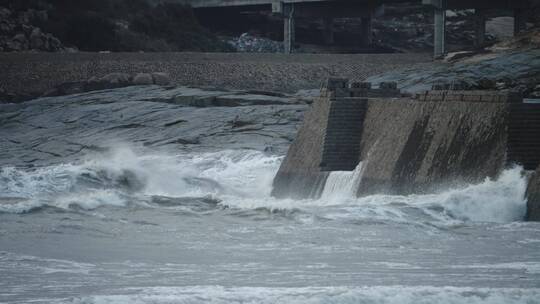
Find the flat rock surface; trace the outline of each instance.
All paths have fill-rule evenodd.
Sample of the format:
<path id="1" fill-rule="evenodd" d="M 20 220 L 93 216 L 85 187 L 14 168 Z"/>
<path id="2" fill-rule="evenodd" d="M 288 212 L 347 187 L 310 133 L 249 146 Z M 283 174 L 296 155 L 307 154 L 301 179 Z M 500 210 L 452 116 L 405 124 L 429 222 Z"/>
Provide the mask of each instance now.
<path id="1" fill-rule="evenodd" d="M 453 63 L 415 66 L 411 68 L 406 68 L 401 70 L 393 71 L 370 77 L 366 80 L 375 83 L 386 82 L 390 81 L 398 83 L 399 88 L 407 92 L 413 93 L 421 91 L 430 90 L 433 84 L 440 83 L 466 83 L 472 87 L 481 86 L 480 82 L 487 80 L 494 83 L 506 83 L 503 88 L 523 88 L 533 85 L 540 75 L 540 50 L 536 49 L 531 50 L 488 54 L 477 56 Z"/>
<path id="2" fill-rule="evenodd" d="M 0 104 L 0 165 L 30 166 L 74 160 L 89 152 L 100 151 L 128 143 L 139 149 L 178 151 L 244 148 L 283 154 L 295 135 L 297 127 L 301 122 L 306 105 L 298 103 L 297 99 L 250 94 L 245 96 L 240 92 L 216 91 L 179 87 L 169 89 L 156 86 L 136 86 L 57 97 L 42 98 L 18 104 Z M 226 107 L 210 103 L 190 106 L 175 99 L 201 99 L 222 95 L 227 101 Z"/>

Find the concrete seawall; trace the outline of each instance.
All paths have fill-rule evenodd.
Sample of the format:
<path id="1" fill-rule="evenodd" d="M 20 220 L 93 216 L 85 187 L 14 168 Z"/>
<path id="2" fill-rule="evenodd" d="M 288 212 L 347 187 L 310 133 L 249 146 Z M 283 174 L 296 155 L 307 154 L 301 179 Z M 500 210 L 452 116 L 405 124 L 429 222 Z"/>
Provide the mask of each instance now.
<path id="1" fill-rule="evenodd" d="M 318 197 L 323 190 L 325 181 L 330 171 L 352 171 L 361 161 L 363 165 L 363 175 L 357 191 L 358 196 L 377 193 L 394 194 L 424 193 L 455 186 L 481 182 L 487 177 L 496 177 L 503 169 L 516 163 L 528 170 L 533 170 L 540 164 L 540 104 L 523 104 L 520 97 L 510 93 L 483 91 L 432 91 L 410 98 L 400 97 L 394 90 L 366 90 L 362 93 L 352 87 L 370 85 L 347 84 L 346 80 L 339 81 L 331 80 L 321 92 L 321 96 L 309 112 L 274 181 L 274 196 L 294 198 Z"/>
<path id="2" fill-rule="evenodd" d="M 530 221 L 540 221 L 540 165 L 537 170 L 532 174 L 531 178 L 527 192 L 527 214 L 526 218 Z"/>
<path id="3" fill-rule="evenodd" d="M 462 183 L 479 182 L 487 176 L 494 177 L 505 164 L 505 145 L 506 141 L 505 122 L 507 118 L 506 105 L 501 103 L 479 104 L 472 104 L 461 102 L 446 103 L 403 100 L 391 102 L 380 100 L 369 101 L 368 111 L 364 125 L 363 139 L 360 144 L 362 152 L 360 159 L 364 161 L 364 175 L 358 191 L 358 195 L 377 193 L 402 194 L 431 191 L 438 187 L 446 187 Z"/>
<path id="4" fill-rule="evenodd" d="M 277 197 L 291 197 L 295 198 L 318 197 L 326 180 L 328 173 L 321 170 L 320 165 L 322 161 L 322 154 L 330 110 L 331 104 L 322 97 L 315 101 L 310 110 L 306 113 L 303 124 L 298 133 L 295 141 L 291 144 L 287 156 L 283 162 L 277 175 L 274 181 L 274 188 L 273 195 Z"/>

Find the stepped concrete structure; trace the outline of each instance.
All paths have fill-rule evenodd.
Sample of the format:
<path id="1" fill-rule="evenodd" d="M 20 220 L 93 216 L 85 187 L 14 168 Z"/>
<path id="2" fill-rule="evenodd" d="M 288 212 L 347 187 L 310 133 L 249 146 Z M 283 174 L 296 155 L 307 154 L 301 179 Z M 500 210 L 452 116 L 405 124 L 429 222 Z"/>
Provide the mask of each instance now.
<path id="1" fill-rule="evenodd" d="M 326 27 L 323 32 L 324 40 L 330 45 L 333 41 L 332 18 L 357 17 L 361 18 L 362 32 L 361 39 L 364 45 L 369 46 L 372 42 L 372 19 L 384 14 L 384 4 L 405 2 L 422 4 L 432 8 L 434 16 L 434 54 L 437 59 L 445 54 L 446 10 L 455 9 L 476 9 L 476 45 L 481 47 L 484 42 L 486 29 L 486 11 L 490 9 L 509 9 L 514 11 L 515 21 L 515 34 L 526 28 L 526 18 L 530 7 L 540 4 L 540 0 L 407 0 L 265 0 L 167 0 L 173 2 L 178 2 L 190 5 L 197 10 L 219 10 L 226 14 L 228 9 L 255 10 L 259 11 L 267 10 L 282 16 L 284 21 L 283 25 L 284 31 L 284 52 L 289 53 L 294 51 L 295 35 L 295 17 L 317 18 L 322 19 Z"/>
<path id="2" fill-rule="evenodd" d="M 495 178 L 505 168 L 517 163 L 527 170 L 535 170 L 540 164 L 540 104 L 525 104 L 519 95 L 509 92 L 483 91 L 430 91 L 411 97 L 402 97 L 394 83 L 382 83 L 378 89 L 372 89 L 368 83 L 354 83 L 349 85 L 346 79 L 329 79 L 323 87 L 320 96 L 309 111 L 274 180 L 273 195 L 277 197 L 316 198 L 321 194 L 330 171 L 352 171 L 359 163 L 363 163 L 363 175 L 357 190 L 357 196 L 379 193 L 394 194 L 425 193 L 456 186 L 482 182 L 487 177 Z"/>

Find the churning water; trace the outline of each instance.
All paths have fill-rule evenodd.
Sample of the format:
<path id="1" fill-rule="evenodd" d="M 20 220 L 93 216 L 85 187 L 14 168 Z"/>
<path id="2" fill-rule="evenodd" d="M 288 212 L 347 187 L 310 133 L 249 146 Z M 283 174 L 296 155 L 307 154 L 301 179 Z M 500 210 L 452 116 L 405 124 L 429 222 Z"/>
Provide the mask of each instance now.
<path id="1" fill-rule="evenodd" d="M 402 196 L 379 195 L 357 198 L 353 194 L 362 177 L 362 164 L 353 172 L 331 172 L 320 200 L 277 200 L 270 196 L 271 184 L 282 158 L 248 150 L 229 150 L 209 153 L 157 154 L 136 154 L 128 148 L 118 148 L 109 153 L 89 155 L 81 161 L 35 168 L 3 167 L 0 171 L 0 302 L 17 303 L 540 303 L 540 224 L 520 222 L 525 212 L 524 194 L 526 182 L 519 167 L 504 171 L 498 179 L 435 194 Z"/>
<path id="2" fill-rule="evenodd" d="M 362 181 L 362 163 L 354 172 L 331 172 L 320 200 L 278 200 L 270 196 L 272 180 L 302 117 L 306 105 L 282 105 L 193 108 L 160 102 L 167 89 L 144 86 L 35 100 L 15 105 L 0 105 L 0 303 L 402 303 L 540 303 L 540 224 L 521 222 L 525 211 L 525 181 L 520 168 L 508 169 L 495 180 L 427 195 L 392 196 L 378 195 L 356 198 L 353 191 Z M 119 141 L 133 143 L 126 147 L 119 147 Z"/>

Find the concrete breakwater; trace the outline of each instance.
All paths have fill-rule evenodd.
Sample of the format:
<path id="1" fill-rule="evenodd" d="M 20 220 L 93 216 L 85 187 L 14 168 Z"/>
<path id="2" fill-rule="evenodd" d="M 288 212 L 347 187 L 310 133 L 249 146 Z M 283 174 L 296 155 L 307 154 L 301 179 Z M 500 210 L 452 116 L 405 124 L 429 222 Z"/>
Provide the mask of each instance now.
<path id="1" fill-rule="evenodd" d="M 533 173 L 530 181 L 527 193 L 527 200 L 528 198 L 527 207 L 527 220 L 534 221 L 540 221 L 540 165 L 534 174 Z"/>
<path id="2" fill-rule="evenodd" d="M 361 161 L 363 173 L 356 192 L 357 196 L 379 193 L 394 194 L 424 193 L 482 181 L 487 177 L 495 178 L 506 167 L 519 163 L 527 170 L 535 170 L 540 162 L 540 104 L 525 104 L 520 96 L 509 92 L 479 91 L 431 91 L 404 98 L 392 83 L 382 83 L 379 89 L 372 89 L 369 83 L 350 83 L 345 79 L 330 79 L 321 90 L 321 94 L 305 117 L 304 123 L 289 150 L 274 181 L 273 195 L 277 197 L 307 198 L 320 196 L 330 171 L 352 171 Z"/>

